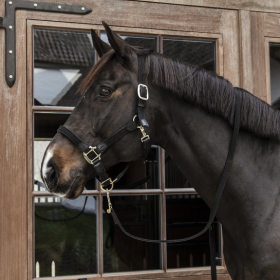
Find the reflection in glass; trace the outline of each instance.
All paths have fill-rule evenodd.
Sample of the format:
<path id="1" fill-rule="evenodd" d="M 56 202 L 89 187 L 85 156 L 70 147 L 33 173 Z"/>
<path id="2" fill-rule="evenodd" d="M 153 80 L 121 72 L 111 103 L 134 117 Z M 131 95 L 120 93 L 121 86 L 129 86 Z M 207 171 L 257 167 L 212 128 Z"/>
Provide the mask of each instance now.
<path id="1" fill-rule="evenodd" d="M 94 64 L 95 62 L 95 51 L 92 42 L 90 32 L 50 29 L 34 28 L 34 105 L 61 106 L 68 106 L 72 107 L 76 106 L 80 96 L 76 93 L 79 85 Z"/>
<path id="2" fill-rule="evenodd" d="M 40 170 L 43 157 L 46 149 L 50 142 L 57 132 L 58 127 L 64 124 L 70 115 L 70 113 L 35 113 L 34 116 L 34 191 L 47 191 L 42 181 Z M 96 189 L 96 183 L 94 179 L 86 183 L 86 189 L 91 190 Z"/>
<path id="3" fill-rule="evenodd" d="M 167 235 L 167 239 L 176 239 L 189 237 L 197 233 L 203 229 L 208 221 L 209 217 L 209 208 L 204 202 L 198 194 L 175 194 L 166 196 L 166 213 Z M 204 266 L 210 266 L 210 256 L 208 230 L 205 234 L 193 240 L 182 243 L 167 244 L 167 268 L 199 267 Z M 216 257 L 219 258 L 216 262 L 217 265 L 222 265 L 221 260 L 221 246 L 220 225 L 216 220 L 215 224 L 216 240 Z"/>
<path id="4" fill-rule="evenodd" d="M 40 277 L 63 276 L 72 275 L 93 274 L 97 274 L 97 248 L 96 239 L 97 225 L 96 221 L 97 201 L 95 197 L 89 196 L 81 196 L 75 200 L 70 200 L 54 197 L 34 197 L 35 241 L 34 247 L 35 249 L 34 269 L 35 267 L 34 275 L 36 278 Z"/>
<path id="5" fill-rule="evenodd" d="M 54 137 L 59 126 L 64 124 L 68 118 L 70 114 L 68 113 L 62 113 L 58 114 L 50 113 L 35 113 L 34 116 L 34 181 L 34 191 L 47 191 L 42 181 L 40 170 L 43 157 L 46 149 L 53 137 Z"/>
<path id="6" fill-rule="evenodd" d="M 278 44 L 270 44 L 270 71 L 271 91 L 271 105 L 272 105 L 279 108 L 280 106 L 280 45 Z"/>
<path id="7" fill-rule="evenodd" d="M 157 269 L 161 269 L 161 259 L 160 244 L 141 242 L 133 239 L 123 234 L 119 227 L 114 224 L 111 215 L 107 214 L 107 198 L 103 196 L 103 253 L 104 273 L 115 272 L 136 271 Z M 159 196 L 155 195 L 143 195 L 141 196 L 111 196 L 111 201 L 115 211 L 122 224 L 127 231 L 132 234 L 143 238 L 154 239 L 160 239 L 161 235 L 160 230 L 160 209 Z"/>
<path id="8" fill-rule="evenodd" d="M 117 34 L 130 45 L 132 46 L 141 47 L 147 49 L 151 49 L 155 52 L 159 52 L 158 51 L 157 37 L 155 36 L 140 35 L 122 34 Z M 101 33 L 100 37 L 102 40 L 110 45 L 108 38 L 106 33 Z"/>
<path id="9" fill-rule="evenodd" d="M 145 159 L 140 159 L 136 161 L 130 166 L 128 170 L 118 183 L 115 182 L 114 189 L 124 189 L 128 190 L 135 189 L 155 189 L 160 188 L 159 163 L 159 147 L 153 145 L 148 155 Z M 111 178 L 114 178 L 124 170 L 128 163 L 121 163 L 112 167 L 108 172 Z"/>
<path id="10" fill-rule="evenodd" d="M 216 42 L 212 40 L 183 39 L 175 38 L 168 38 L 164 37 L 162 41 L 163 41 L 163 54 L 177 60 L 188 63 L 192 65 L 201 67 L 208 71 L 212 71 L 216 72 Z"/>

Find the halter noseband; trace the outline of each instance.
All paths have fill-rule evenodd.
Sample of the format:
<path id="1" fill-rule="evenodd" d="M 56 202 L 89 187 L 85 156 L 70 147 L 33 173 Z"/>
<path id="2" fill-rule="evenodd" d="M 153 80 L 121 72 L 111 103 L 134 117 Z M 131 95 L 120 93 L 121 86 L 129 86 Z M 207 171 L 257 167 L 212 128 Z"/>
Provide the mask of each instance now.
<path id="1" fill-rule="evenodd" d="M 87 162 L 93 166 L 98 175 L 98 179 L 101 184 L 101 189 L 107 193 L 108 204 L 109 208 L 106 212 L 111 213 L 112 205 L 110 201 L 109 192 L 114 188 L 114 183 L 118 182 L 128 169 L 132 162 L 128 163 L 126 167 L 114 180 L 110 178 L 106 170 L 102 161 L 101 156 L 109 147 L 121 138 L 130 132 L 131 132 L 139 128 L 142 135 L 141 139 L 143 151 L 141 158 L 145 158 L 148 154 L 151 146 L 150 139 L 149 135 L 146 134 L 144 127 L 148 127 L 148 123 L 145 118 L 145 114 L 146 102 L 149 98 L 148 88 L 145 84 L 145 76 L 143 72 L 144 67 L 145 63 L 143 55 L 138 55 L 138 86 L 137 90 L 138 96 L 138 102 L 136 112 L 136 114 L 130 122 L 112 135 L 101 143 L 94 147 L 88 145 L 84 143 L 81 139 L 68 129 L 64 126 L 60 126 L 57 131 L 57 132 L 61 133 L 74 143 L 83 153 L 83 155 Z M 136 125 L 136 118 L 138 118 L 140 125 Z"/>

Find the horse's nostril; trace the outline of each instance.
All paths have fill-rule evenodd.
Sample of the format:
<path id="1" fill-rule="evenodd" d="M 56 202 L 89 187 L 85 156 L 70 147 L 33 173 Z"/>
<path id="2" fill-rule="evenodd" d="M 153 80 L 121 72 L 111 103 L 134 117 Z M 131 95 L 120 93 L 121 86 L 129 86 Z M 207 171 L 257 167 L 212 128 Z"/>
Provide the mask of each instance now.
<path id="1" fill-rule="evenodd" d="M 52 161 L 54 160 L 50 160 L 48 163 L 47 167 L 45 171 L 45 178 L 44 178 L 48 185 L 51 190 L 52 187 L 56 187 L 58 182 L 58 170 L 56 164 Z"/>

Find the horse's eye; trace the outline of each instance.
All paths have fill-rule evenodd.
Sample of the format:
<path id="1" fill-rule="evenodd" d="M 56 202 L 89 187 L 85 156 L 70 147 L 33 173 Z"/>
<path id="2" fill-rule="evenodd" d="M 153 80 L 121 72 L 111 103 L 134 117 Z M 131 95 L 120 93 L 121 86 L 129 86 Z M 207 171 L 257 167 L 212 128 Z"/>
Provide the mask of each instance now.
<path id="1" fill-rule="evenodd" d="M 106 88 L 101 88 L 100 92 L 100 96 L 103 97 L 109 97 L 112 93 L 112 91 L 110 89 Z"/>

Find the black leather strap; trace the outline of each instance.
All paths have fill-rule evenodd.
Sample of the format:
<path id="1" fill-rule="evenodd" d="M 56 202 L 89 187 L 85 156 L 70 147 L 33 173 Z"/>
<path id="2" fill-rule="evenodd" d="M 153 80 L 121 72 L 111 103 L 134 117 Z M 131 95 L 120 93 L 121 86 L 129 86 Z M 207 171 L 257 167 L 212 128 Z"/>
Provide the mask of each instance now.
<path id="1" fill-rule="evenodd" d="M 58 128 L 57 132 L 61 133 L 74 143 L 82 152 L 86 152 L 89 151 L 89 146 L 84 143 L 81 139 L 69 130 L 63 126 L 62 125 Z"/>
<path id="2" fill-rule="evenodd" d="M 217 280 L 216 262 L 216 248 L 215 233 L 213 224 L 212 224 L 209 229 L 209 238 L 210 250 L 210 254 L 211 272 L 211 279 L 213 280 Z"/>
<path id="3" fill-rule="evenodd" d="M 138 97 L 137 115 L 138 115 L 140 123 L 143 127 L 147 127 L 149 126 L 147 120 L 146 122 L 145 116 L 146 100 L 144 100 Z M 145 59 L 143 55 L 138 55 L 138 83 L 141 84 L 145 85 L 146 83 L 145 64 Z M 140 89 L 140 96 L 147 98 L 148 94 L 147 89 L 146 87 L 140 86 L 139 91 Z"/>
<path id="4" fill-rule="evenodd" d="M 96 147 L 96 151 L 100 154 L 104 152 L 109 147 L 121 138 L 130 132 L 136 130 L 137 128 L 136 122 L 132 121 L 127 124 L 127 125 L 123 127 L 119 130 Z"/>
<path id="5" fill-rule="evenodd" d="M 143 140 L 142 145 L 143 151 L 141 159 L 142 158 L 146 158 L 149 152 L 151 147 L 151 143 L 150 138 L 146 138 L 144 139 Z"/>

